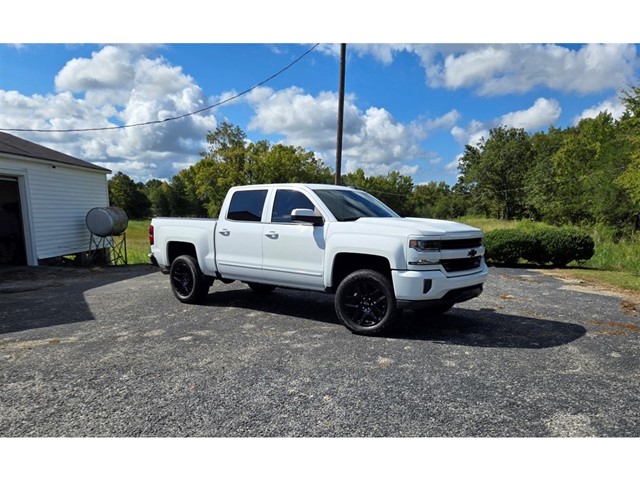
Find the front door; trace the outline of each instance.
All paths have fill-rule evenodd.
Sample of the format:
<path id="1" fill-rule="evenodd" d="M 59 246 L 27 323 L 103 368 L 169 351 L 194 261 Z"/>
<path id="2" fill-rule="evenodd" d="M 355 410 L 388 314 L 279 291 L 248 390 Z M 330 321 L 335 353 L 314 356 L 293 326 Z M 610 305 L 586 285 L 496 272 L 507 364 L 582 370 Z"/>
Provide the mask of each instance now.
<path id="1" fill-rule="evenodd" d="M 264 224 L 262 242 L 263 260 L 262 264 L 265 281 L 285 286 L 311 288 L 322 290 L 324 286 L 323 275 L 323 266 L 325 246 L 324 227 L 305 224 L 293 223 L 291 217 L 292 210 L 298 208 L 315 209 L 313 202 L 302 192 L 291 189 L 278 189 L 275 195 L 269 222 Z"/>

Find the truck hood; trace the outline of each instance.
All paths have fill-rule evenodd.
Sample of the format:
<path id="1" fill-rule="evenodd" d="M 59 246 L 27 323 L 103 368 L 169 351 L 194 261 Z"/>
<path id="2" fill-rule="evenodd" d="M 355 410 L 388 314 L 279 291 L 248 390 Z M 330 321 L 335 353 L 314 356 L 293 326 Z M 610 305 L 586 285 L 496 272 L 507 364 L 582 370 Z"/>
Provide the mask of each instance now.
<path id="1" fill-rule="evenodd" d="M 357 220 L 355 223 L 376 226 L 383 228 L 398 230 L 402 230 L 409 234 L 421 234 L 427 236 L 449 236 L 453 238 L 464 238 L 482 236 L 482 230 L 457 222 L 433 219 L 419 218 L 408 218 L 392 217 L 386 218 L 368 217 L 364 217 Z"/>

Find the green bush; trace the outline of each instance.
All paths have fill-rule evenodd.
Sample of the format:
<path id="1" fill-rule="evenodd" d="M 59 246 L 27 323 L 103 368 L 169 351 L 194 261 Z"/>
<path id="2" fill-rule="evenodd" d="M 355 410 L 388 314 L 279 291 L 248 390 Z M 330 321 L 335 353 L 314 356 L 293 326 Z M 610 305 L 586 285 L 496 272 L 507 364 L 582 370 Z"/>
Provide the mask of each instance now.
<path id="1" fill-rule="evenodd" d="M 535 253 L 530 257 L 524 256 L 525 259 L 541 265 L 550 263 L 556 267 L 563 267 L 572 261 L 582 261 L 590 259 L 593 255 L 595 251 L 594 241 L 589 235 L 574 228 L 545 228 L 534 231 L 536 242 L 538 246 Z"/>
<path id="2" fill-rule="evenodd" d="M 486 259 L 497 264 L 515 265 L 521 258 L 533 264 L 542 265 L 551 264 L 555 267 L 563 267 L 572 261 L 582 261 L 590 259 L 594 255 L 595 249 L 594 241 L 591 236 L 575 228 L 564 228 L 545 227 L 525 230 L 504 229 L 488 232 L 485 237 Z"/>
<path id="3" fill-rule="evenodd" d="M 485 256 L 486 260 L 496 263 L 511 266 L 515 265 L 522 258 L 535 248 L 533 239 L 528 231 L 513 229 L 498 229 L 488 232 L 485 236 L 484 243 L 486 251 Z"/>

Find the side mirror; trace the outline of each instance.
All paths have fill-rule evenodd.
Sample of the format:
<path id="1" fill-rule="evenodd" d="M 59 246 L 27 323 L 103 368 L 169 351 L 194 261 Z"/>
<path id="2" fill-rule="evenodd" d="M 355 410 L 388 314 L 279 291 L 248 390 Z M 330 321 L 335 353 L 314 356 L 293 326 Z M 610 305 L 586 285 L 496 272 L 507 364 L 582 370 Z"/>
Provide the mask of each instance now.
<path id="1" fill-rule="evenodd" d="M 314 210 L 308 209 L 294 209 L 291 213 L 291 217 L 293 222 L 304 223 L 309 223 L 315 226 L 320 226 L 324 224 L 324 220 L 322 216 L 315 213 Z"/>

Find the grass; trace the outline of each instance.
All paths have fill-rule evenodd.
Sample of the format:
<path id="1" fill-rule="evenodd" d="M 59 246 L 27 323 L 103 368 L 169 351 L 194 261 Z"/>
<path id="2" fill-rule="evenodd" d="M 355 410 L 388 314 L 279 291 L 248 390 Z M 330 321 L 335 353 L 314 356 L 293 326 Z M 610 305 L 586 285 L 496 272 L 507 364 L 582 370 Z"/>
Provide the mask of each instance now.
<path id="1" fill-rule="evenodd" d="M 150 220 L 129 220 L 128 227 L 126 231 L 127 253 L 127 258 L 128 264 L 149 264 L 150 262 L 148 255 L 150 251 L 150 247 L 148 237 L 148 229 L 150 224 Z"/>
<path id="2" fill-rule="evenodd" d="M 614 230 L 605 226 L 596 226 L 584 230 L 591 235 L 595 243 L 595 254 L 591 259 L 581 264 L 571 264 L 563 273 L 574 278 L 634 291 L 640 291 L 640 233 L 624 238 L 618 238 Z M 458 221 L 480 228 L 486 232 L 501 228 L 534 228 L 538 226 L 547 226 L 543 223 L 528 221 L 509 221 L 472 217 L 463 217 Z"/>
<path id="3" fill-rule="evenodd" d="M 456 221 L 479 228 L 486 232 L 497 229 L 517 228 L 522 229 L 532 229 L 538 227 L 548 226 L 547 224 L 540 222 L 536 222 L 528 220 L 502 220 L 478 217 L 461 217 Z"/>

